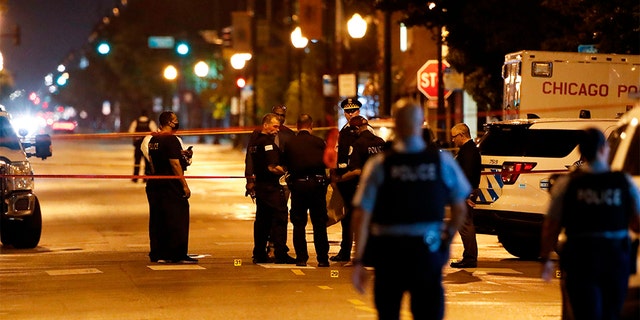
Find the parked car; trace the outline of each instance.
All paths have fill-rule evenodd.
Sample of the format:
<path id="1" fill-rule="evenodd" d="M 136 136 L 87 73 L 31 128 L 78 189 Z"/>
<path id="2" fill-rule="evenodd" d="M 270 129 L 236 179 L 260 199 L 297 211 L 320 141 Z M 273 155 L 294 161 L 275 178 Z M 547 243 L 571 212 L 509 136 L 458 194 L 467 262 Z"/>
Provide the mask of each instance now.
<path id="1" fill-rule="evenodd" d="M 32 156 L 44 159 L 52 155 L 51 148 L 51 140 L 49 134 L 37 135 L 33 138 L 27 138 L 28 131 L 20 128 L 19 133 L 23 140 L 18 137 L 10 121 L 10 115 L 0 106 L 0 174 L 4 175 L 0 178 L 0 240 L 3 245 L 11 245 L 17 248 L 33 248 L 39 243 L 42 226 L 42 221 L 40 205 L 37 197 L 33 192 L 34 186 L 33 171 L 28 158 Z M 29 142 L 25 139 L 34 139 Z"/>
<path id="2" fill-rule="evenodd" d="M 539 254 L 542 222 L 550 200 L 550 175 L 566 173 L 579 159 L 578 145 L 583 129 L 590 127 L 598 127 L 607 135 L 613 131 L 617 123 L 616 119 L 577 119 L 525 119 L 501 121 L 487 124 L 484 135 L 478 144 L 481 153 L 482 173 L 480 184 L 480 194 L 476 200 L 475 215 L 474 219 L 477 233 L 497 235 L 504 248 L 512 255 L 526 259 L 537 259 Z"/>

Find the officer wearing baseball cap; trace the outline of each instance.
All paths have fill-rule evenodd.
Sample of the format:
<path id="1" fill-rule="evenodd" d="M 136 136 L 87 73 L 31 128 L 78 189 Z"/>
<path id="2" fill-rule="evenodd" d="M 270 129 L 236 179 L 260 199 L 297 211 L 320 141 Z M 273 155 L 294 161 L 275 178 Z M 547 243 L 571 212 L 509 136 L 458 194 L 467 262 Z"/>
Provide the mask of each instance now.
<path id="1" fill-rule="evenodd" d="M 358 138 L 354 141 L 347 165 L 348 171 L 337 179 L 340 181 L 346 181 L 353 180 L 358 181 L 365 162 L 373 155 L 382 151 L 385 145 L 385 141 L 368 129 L 369 125 L 367 119 L 360 115 L 350 118 L 349 125 L 357 128 Z"/>
<path id="2" fill-rule="evenodd" d="M 353 238 L 353 234 L 351 230 L 351 217 L 353 209 L 351 202 L 357 186 L 357 180 L 353 179 L 345 181 L 339 181 L 341 176 L 349 171 L 347 166 L 352 145 L 358 137 L 358 128 L 349 123 L 352 118 L 358 116 L 362 105 L 356 96 L 344 100 L 339 104 L 343 111 L 347 124 L 339 131 L 337 150 L 337 169 L 332 172 L 332 181 L 336 182 L 337 188 L 344 201 L 345 217 L 341 220 L 342 232 L 342 238 L 340 252 L 329 259 L 333 261 L 346 262 L 350 261 Z"/>

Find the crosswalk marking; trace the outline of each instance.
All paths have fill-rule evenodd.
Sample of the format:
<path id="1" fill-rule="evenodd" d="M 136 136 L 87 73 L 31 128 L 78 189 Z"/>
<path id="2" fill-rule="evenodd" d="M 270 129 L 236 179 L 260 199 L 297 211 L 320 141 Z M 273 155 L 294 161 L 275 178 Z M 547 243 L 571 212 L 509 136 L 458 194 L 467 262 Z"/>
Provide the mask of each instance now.
<path id="1" fill-rule="evenodd" d="M 45 272 L 51 276 L 73 275 L 90 274 L 99 274 L 104 273 L 98 269 L 94 268 L 84 268 L 80 269 L 66 269 L 52 270 L 48 270 Z"/>
<path id="2" fill-rule="evenodd" d="M 203 267 L 198 265 L 187 265 L 172 264 L 168 265 L 152 265 L 146 266 L 150 269 L 156 271 L 164 271 L 183 270 L 205 270 L 207 269 Z"/>

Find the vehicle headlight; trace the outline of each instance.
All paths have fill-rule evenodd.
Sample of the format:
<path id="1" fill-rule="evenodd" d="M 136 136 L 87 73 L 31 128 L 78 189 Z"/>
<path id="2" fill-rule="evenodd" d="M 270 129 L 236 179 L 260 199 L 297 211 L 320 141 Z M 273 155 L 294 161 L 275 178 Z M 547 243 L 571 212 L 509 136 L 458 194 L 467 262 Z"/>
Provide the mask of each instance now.
<path id="1" fill-rule="evenodd" d="M 7 167 L 7 175 L 19 175 L 21 176 L 7 177 L 7 185 L 8 191 L 27 190 L 32 190 L 34 187 L 34 182 L 32 169 L 30 164 L 28 161 L 12 162 Z"/>

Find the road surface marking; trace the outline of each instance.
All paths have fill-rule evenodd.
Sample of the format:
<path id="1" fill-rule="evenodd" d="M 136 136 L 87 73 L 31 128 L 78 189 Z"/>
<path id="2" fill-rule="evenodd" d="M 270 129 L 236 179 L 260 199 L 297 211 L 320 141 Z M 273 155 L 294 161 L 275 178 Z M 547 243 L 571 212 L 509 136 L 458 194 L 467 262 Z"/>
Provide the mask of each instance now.
<path id="1" fill-rule="evenodd" d="M 506 274 L 512 275 L 515 274 L 520 275 L 524 273 L 512 269 L 506 268 L 475 268 L 477 270 L 473 271 L 474 276 L 475 275 L 484 275 L 491 274 L 495 275 Z"/>
<path id="2" fill-rule="evenodd" d="M 311 266 L 305 266 L 303 267 L 299 266 L 295 266 L 295 264 L 284 264 L 264 263 L 258 263 L 257 265 L 270 269 L 315 269 L 315 267 Z"/>
<path id="3" fill-rule="evenodd" d="M 359 305 L 357 306 L 366 305 L 366 303 L 358 299 L 348 299 L 348 301 L 354 305 Z"/>
<path id="4" fill-rule="evenodd" d="M 95 268 L 86 268 L 82 269 L 71 269 L 49 270 L 45 272 L 51 276 L 71 275 L 88 274 L 99 274 L 103 273 L 103 272 Z"/>
<path id="5" fill-rule="evenodd" d="M 325 290 L 333 290 L 333 288 L 329 286 L 318 286 L 320 289 Z"/>
<path id="6" fill-rule="evenodd" d="M 152 265 L 146 266 L 149 268 L 155 271 L 163 271 L 182 270 L 203 270 L 207 269 L 198 265 L 182 265 L 176 264 L 174 265 Z"/>
<path id="7" fill-rule="evenodd" d="M 306 274 L 301 270 L 299 269 L 291 269 L 292 272 L 296 275 L 301 276 Z"/>

